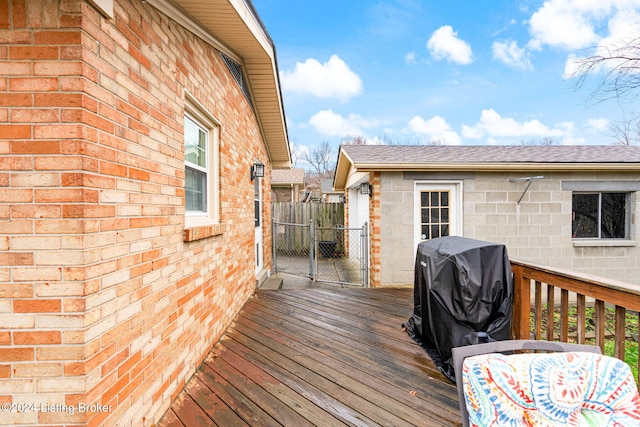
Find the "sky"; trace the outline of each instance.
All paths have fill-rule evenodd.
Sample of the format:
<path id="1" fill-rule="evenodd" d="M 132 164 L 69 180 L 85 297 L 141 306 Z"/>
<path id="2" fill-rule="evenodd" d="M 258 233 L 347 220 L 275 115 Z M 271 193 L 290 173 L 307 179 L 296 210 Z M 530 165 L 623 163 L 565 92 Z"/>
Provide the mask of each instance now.
<path id="1" fill-rule="evenodd" d="M 596 73 L 582 87 L 574 76 L 576 61 L 640 36 L 640 0 L 349 0 L 253 0 L 254 5 L 275 45 L 289 138 L 298 154 L 317 148 L 326 140 L 335 152 L 346 138 L 361 137 L 369 143 L 475 145 L 536 144 L 544 141 L 567 145 L 606 145 L 615 143 L 610 126 L 628 119 L 635 101 L 599 101 L 591 95 L 606 70 Z"/>

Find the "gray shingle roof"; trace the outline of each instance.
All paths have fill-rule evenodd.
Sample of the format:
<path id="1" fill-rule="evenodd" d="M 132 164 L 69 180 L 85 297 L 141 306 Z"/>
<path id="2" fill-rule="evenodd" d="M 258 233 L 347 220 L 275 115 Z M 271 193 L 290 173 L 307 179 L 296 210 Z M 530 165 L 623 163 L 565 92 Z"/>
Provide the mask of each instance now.
<path id="1" fill-rule="evenodd" d="M 618 145 L 602 146 L 427 146 L 413 145 L 409 146 L 397 145 L 343 145 L 341 148 L 355 164 L 376 163 L 450 163 L 454 164 L 469 163 L 618 163 L 640 163 L 640 146 L 622 146 Z"/>
<path id="2" fill-rule="evenodd" d="M 284 184 L 297 184 L 304 185 L 304 180 L 305 172 L 303 168 L 296 168 L 292 169 L 276 169 L 272 170 L 271 177 L 271 185 Z"/>

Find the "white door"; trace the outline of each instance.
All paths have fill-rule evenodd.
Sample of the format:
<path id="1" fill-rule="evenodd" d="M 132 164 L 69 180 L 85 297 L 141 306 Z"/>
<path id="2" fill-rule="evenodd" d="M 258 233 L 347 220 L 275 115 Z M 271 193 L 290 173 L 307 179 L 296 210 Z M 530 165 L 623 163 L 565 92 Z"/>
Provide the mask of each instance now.
<path id="1" fill-rule="evenodd" d="M 420 242 L 434 238 L 456 235 L 462 236 L 462 220 L 461 216 L 462 208 L 461 198 L 462 190 L 462 182 L 417 182 L 415 186 L 414 203 L 414 243 L 416 248 Z"/>
<path id="2" fill-rule="evenodd" d="M 255 249 L 256 271 L 257 275 L 263 268 L 263 253 L 262 214 L 262 178 L 255 178 L 254 183 L 254 198 L 255 220 Z"/>
<path id="3" fill-rule="evenodd" d="M 369 196 L 360 194 L 359 187 L 349 189 L 349 224 L 346 225 L 351 228 L 361 228 L 365 222 L 369 222 Z"/>

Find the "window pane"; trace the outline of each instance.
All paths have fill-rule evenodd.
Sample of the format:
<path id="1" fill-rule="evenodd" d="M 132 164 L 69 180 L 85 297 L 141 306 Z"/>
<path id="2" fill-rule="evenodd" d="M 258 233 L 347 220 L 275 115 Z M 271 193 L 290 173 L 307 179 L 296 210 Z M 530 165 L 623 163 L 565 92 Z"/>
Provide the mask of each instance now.
<path id="1" fill-rule="evenodd" d="M 449 221 L 449 209 L 447 208 L 443 208 L 441 212 L 441 222 L 446 223 L 450 222 Z"/>
<path id="2" fill-rule="evenodd" d="M 443 207 L 449 206 L 449 192 L 442 192 L 441 195 L 441 206 L 445 206 Z"/>
<path id="3" fill-rule="evenodd" d="M 443 224 L 441 227 L 441 236 L 446 237 L 444 236 L 449 236 L 449 226 L 447 224 Z"/>
<path id="4" fill-rule="evenodd" d="M 573 238 L 598 238 L 598 206 L 599 194 L 573 194 L 572 199 L 573 212 L 572 217 L 572 234 Z"/>
<path id="5" fill-rule="evenodd" d="M 601 202 L 601 238 L 626 238 L 626 193 L 602 193 Z"/>
<path id="6" fill-rule="evenodd" d="M 193 211 L 206 212 L 206 173 L 187 167 L 186 166 L 185 171 L 186 189 L 185 193 L 186 199 L 186 211 Z"/>
<path id="7" fill-rule="evenodd" d="M 439 209 L 437 208 L 432 208 L 431 211 L 431 218 L 430 222 L 433 223 L 439 223 Z"/>
<path id="8" fill-rule="evenodd" d="M 207 168 L 206 157 L 206 145 L 207 135 L 205 131 L 193 121 L 187 117 L 185 119 L 185 160 L 191 164 L 199 166 L 203 168 Z"/>
<path id="9" fill-rule="evenodd" d="M 254 203 L 254 219 L 255 227 L 259 227 L 261 224 L 261 220 L 260 222 L 261 216 L 261 205 L 259 200 L 255 200 Z"/>
<path id="10" fill-rule="evenodd" d="M 422 225 L 421 230 L 421 239 L 429 239 L 429 226 L 427 225 Z"/>
<path id="11" fill-rule="evenodd" d="M 432 192 L 431 195 L 431 206 L 432 206 L 436 207 L 440 205 L 439 201 L 439 197 L 440 193 L 438 192 Z"/>
<path id="12" fill-rule="evenodd" d="M 431 238 L 436 238 L 440 237 L 439 228 L 439 226 L 437 225 L 431 225 Z"/>
<path id="13" fill-rule="evenodd" d="M 421 206 L 424 207 L 428 207 L 429 205 L 429 192 L 422 192 L 421 195 Z"/>
<path id="14" fill-rule="evenodd" d="M 429 209 L 421 209 L 421 223 L 423 223 L 424 224 L 429 222 Z"/>

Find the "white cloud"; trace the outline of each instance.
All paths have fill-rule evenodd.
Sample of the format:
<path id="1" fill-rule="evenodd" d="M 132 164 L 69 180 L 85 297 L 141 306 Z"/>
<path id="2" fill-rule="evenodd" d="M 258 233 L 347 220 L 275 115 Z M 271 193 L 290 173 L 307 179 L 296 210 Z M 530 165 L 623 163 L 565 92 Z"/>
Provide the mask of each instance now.
<path id="1" fill-rule="evenodd" d="M 462 134 L 465 138 L 478 139 L 485 137 L 493 139 L 500 138 L 543 138 L 547 137 L 564 139 L 571 136 L 573 129 L 573 122 L 567 122 L 560 123 L 551 128 L 536 120 L 532 120 L 519 122 L 512 118 L 503 117 L 492 109 L 482 111 L 480 120 L 474 126 L 463 125 L 462 130 Z"/>
<path id="2" fill-rule="evenodd" d="M 445 144 L 458 145 L 462 143 L 460 136 L 454 131 L 451 128 L 444 118 L 437 115 L 427 120 L 419 116 L 413 117 L 408 123 L 408 131 L 428 137 L 430 142 L 441 142 Z"/>
<path id="3" fill-rule="evenodd" d="M 405 62 L 409 64 L 415 64 L 416 62 L 416 56 L 415 52 L 410 52 L 405 55 Z"/>
<path id="4" fill-rule="evenodd" d="M 317 132 L 323 135 L 328 136 L 348 137 L 349 136 L 366 136 L 364 129 L 370 128 L 378 125 L 379 123 L 373 120 L 369 120 L 355 114 L 350 114 L 346 117 L 334 112 L 330 109 L 318 112 L 310 118 L 309 123 Z"/>
<path id="5" fill-rule="evenodd" d="M 363 92 L 363 83 L 359 76 L 349 68 L 349 67 L 341 58 L 336 55 L 332 55 L 330 59 L 323 64 L 312 58 L 308 59 L 303 63 L 296 63 L 295 70 L 287 72 L 283 71 L 280 76 L 283 90 L 301 94 L 309 94 L 321 98 L 335 98 L 341 101 L 346 102 L 351 98 Z"/>
<path id="6" fill-rule="evenodd" d="M 563 75 L 564 79 L 568 79 L 576 77 L 580 74 L 580 67 L 585 58 L 583 57 L 579 57 L 574 54 L 569 54 L 565 63 Z"/>
<path id="7" fill-rule="evenodd" d="M 532 15 L 529 21 L 530 31 L 533 38 L 530 43 L 531 48 L 541 48 L 544 44 L 569 50 L 586 48 L 595 45 L 599 39 L 595 31 L 594 26 L 591 20 L 607 2 L 606 0 L 587 1 L 583 0 L 550 0 L 545 2 L 541 8 Z"/>
<path id="8" fill-rule="evenodd" d="M 434 32 L 427 43 L 427 47 L 434 59 L 439 60 L 447 59 L 447 61 L 465 65 L 469 64 L 473 61 L 472 54 L 472 50 L 469 43 L 459 38 L 457 32 L 454 31 L 452 27 L 447 25 L 441 27 Z"/>
<path id="9" fill-rule="evenodd" d="M 533 66 L 529 59 L 528 54 L 525 49 L 518 47 L 517 41 L 503 42 L 499 42 L 495 41 L 492 46 L 493 54 L 493 58 L 511 67 L 523 70 L 532 70 Z"/>
<path id="10" fill-rule="evenodd" d="M 599 56 L 606 58 L 610 58 L 614 56 L 623 57 L 637 57 L 637 48 L 633 48 L 638 43 L 634 43 L 640 36 L 640 28 L 637 26 L 640 21 L 640 13 L 630 10 L 619 11 L 611 17 L 608 23 L 608 29 L 609 33 L 606 38 L 601 39 L 598 45 L 590 55 Z M 580 66 L 586 58 L 570 54 L 565 64 L 564 75 L 565 79 L 580 75 Z M 621 62 L 614 60 L 609 60 L 602 63 L 603 71 L 607 71 L 612 69 L 621 64 Z"/>
<path id="11" fill-rule="evenodd" d="M 544 45 L 569 50 L 574 50 L 595 47 L 603 37 L 597 33 L 601 24 L 606 22 L 613 15 L 621 13 L 626 16 L 635 8 L 640 7 L 640 0 L 547 0 L 531 17 L 529 21 L 529 27 L 532 38 L 528 46 L 533 49 L 541 49 Z"/>
<path id="12" fill-rule="evenodd" d="M 301 159 L 308 155 L 309 155 L 310 151 L 308 147 L 304 145 L 300 145 L 296 144 L 294 147 L 294 151 L 292 154 L 295 159 Z"/>
<path id="13" fill-rule="evenodd" d="M 607 118 L 592 118 L 587 120 L 587 124 L 590 130 L 598 133 L 605 132 L 609 131 L 610 125 L 610 120 Z"/>

